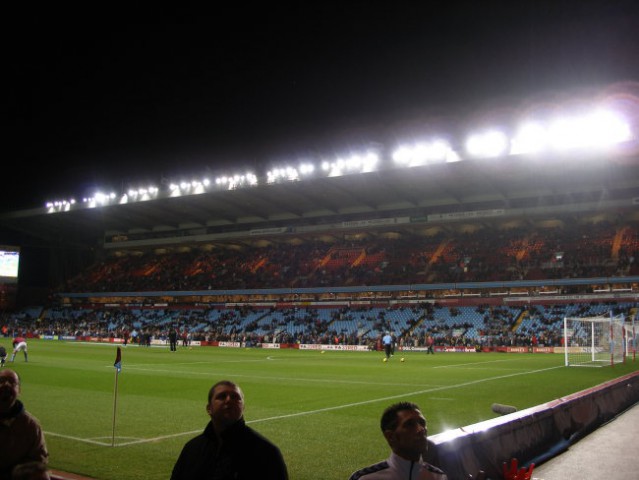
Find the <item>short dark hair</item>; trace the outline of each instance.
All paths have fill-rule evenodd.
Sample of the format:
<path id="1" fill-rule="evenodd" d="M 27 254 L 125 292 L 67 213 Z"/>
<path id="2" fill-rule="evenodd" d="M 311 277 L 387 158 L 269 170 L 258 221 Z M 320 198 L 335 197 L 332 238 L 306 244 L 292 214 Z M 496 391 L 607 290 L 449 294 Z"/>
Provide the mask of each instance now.
<path id="1" fill-rule="evenodd" d="M 210 403 L 211 400 L 214 394 L 215 389 L 219 386 L 222 385 L 232 387 L 237 389 L 241 392 L 242 392 L 241 388 L 236 383 L 229 380 L 221 380 L 214 384 L 210 389 L 208 395 L 208 402 Z"/>
<path id="2" fill-rule="evenodd" d="M 393 430 L 397 427 L 398 423 L 397 415 L 399 411 L 408 410 L 416 410 L 421 411 L 420 407 L 416 404 L 412 402 L 404 401 L 390 405 L 386 408 L 383 413 L 381 419 L 380 424 L 382 432 L 389 430 Z"/>

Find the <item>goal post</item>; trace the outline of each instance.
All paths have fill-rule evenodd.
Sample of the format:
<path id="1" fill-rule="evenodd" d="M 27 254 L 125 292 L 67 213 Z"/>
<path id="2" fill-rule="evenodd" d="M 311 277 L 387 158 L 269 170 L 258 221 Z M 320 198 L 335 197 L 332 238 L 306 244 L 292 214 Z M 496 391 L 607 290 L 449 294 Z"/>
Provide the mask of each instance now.
<path id="1" fill-rule="evenodd" d="M 564 317 L 564 342 L 565 366 L 585 366 L 592 367 L 612 365 L 625 362 L 627 348 L 624 321 L 624 315 L 611 316 L 583 317 Z"/>
<path id="2" fill-rule="evenodd" d="M 631 358 L 633 362 L 636 361 L 636 356 L 639 339 L 639 333 L 636 328 L 635 322 L 636 317 L 634 313 L 627 318 L 626 319 L 625 327 L 626 341 L 626 357 Z"/>

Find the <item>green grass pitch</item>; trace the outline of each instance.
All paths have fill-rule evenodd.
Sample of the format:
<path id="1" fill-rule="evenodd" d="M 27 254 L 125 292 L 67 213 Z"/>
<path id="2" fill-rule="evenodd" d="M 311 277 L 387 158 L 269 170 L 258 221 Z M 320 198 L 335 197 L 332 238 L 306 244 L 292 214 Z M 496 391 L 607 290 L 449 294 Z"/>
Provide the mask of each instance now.
<path id="1" fill-rule="evenodd" d="M 10 366 L 19 372 L 22 380 L 21 398 L 27 409 L 40 419 L 45 431 L 52 468 L 91 476 L 102 480 L 167 479 L 184 443 L 202 431 L 208 419 L 205 408 L 209 386 L 223 378 L 238 382 L 246 394 L 246 422 L 276 443 L 284 454 L 292 480 L 343 480 L 357 469 L 387 457 L 389 449 L 378 427 L 382 409 L 398 400 L 418 402 L 426 416 L 430 435 L 496 417 L 490 408 L 494 402 L 526 408 L 565 396 L 639 369 L 639 362 L 600 368 L 564 368 L 562 354 L 476 354 L 399 352 L 385 364 L 382 352 L 362 352 L 237 349 L 205 347 L 181 348 L 172 354 L 167 347 L 122 347 L 122 370 L 117 379 L 117 403 L 114 399 L 116 345 L 30 340 L 28 364 L 20 353 Z M 115 405 L 115 434 L 113 425 Z"/>

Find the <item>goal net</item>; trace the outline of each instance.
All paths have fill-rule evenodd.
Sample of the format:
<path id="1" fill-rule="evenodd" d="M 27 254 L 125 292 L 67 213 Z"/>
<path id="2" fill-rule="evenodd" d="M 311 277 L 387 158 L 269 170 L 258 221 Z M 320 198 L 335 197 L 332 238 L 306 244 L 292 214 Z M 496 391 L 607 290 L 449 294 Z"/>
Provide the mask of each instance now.
<path id="1" fill-rule="evenodd" d="M 586 366 L 593 367 L 610 365 L 625 362 L 626 346 L 624 315 L 611 316 L 587 317 L 582 318 L 570 317 L 564 318 L 564 336 L 565 366 Z"/>

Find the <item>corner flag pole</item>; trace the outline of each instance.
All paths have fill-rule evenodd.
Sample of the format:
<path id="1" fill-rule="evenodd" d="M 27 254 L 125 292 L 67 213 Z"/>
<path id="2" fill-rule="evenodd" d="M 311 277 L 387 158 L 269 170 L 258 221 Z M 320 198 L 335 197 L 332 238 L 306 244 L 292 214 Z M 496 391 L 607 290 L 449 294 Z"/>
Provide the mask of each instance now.
<path id="1" fill-rule="evenodd" d="M 114 366 L 116 370 L 115 373 L 114 399 L 113 408 L 112 436 L 112 442 L 111 446 L 114 447 L 115 445 L 115 436 L 116 414 L 117 399 L 118 385 L 118 380 L 119 374 L 121 370 L 121 349 L 118 345 Z"/>

